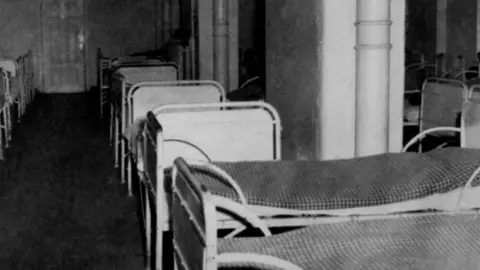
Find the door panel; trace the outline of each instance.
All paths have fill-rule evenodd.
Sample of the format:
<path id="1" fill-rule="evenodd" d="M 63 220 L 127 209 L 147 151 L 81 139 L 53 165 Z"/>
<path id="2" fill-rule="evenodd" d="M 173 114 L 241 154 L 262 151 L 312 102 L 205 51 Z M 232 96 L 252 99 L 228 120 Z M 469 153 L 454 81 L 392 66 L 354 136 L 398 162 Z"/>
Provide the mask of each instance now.
<path id="1" fill-rule="evenodd" d="M 43 0 L 42 11 L 43 18 L 42 23 L 43 46 L 44 80 L 44 88 L 46 92 L 55 93 L 72 93 L 85 91 L 85 69 L 84 44 L 84 28 L 83 1 L 79 0 Z"/>

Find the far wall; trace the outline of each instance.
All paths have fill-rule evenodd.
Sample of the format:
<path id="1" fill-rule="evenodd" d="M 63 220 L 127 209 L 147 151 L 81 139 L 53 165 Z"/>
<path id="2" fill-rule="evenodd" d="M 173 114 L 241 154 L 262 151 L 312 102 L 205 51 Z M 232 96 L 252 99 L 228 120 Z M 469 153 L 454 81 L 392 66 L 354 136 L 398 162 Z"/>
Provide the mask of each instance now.
<path id="1" fill-rule="evenodd" d="M 471 64 L 476 62 L 477 34 L 477 0 L 447 0 L 447 17 L 446 48 L 447 59 L 450 63 L 453 58 L 460 54 L 465 57 L 467 65 Z M 424 53 L 427 62 L 434 63 L 436 54 L 437 24 L 437 0 L 407 0 L 408 8 L 408 29 L 406 37 L 406 46 L 411 49 L 420 51 Z"/>

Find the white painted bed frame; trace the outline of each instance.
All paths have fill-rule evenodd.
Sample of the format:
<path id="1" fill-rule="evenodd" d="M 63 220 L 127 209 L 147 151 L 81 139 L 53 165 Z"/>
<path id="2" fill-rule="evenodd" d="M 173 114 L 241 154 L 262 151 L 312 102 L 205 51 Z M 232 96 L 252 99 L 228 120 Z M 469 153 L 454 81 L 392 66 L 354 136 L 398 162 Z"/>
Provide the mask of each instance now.
<path id="1" fill-rule="evenodd" d="M 173 252 L 174 270 L 181 266 L 187 269 L 193 269 L 214 270 L 218 269 L 218 265 L 243 265 L 247 262 L 270 266 L 276 269 L 303 269 L 293 263 L 276 257 L 251 253 L 218 253 L 217 248 L 218 239 L 217 235 L 219 227 L 217 221 L 219 212 L 230 213 L 232 218 L 248 224 L 262 232 L 264 237 L 272 236 L 267 223 L 244 203 L 238 203 L 230 199 L 215 196 L 193 176 L 187 163 L 183 158 L 175 159 L 172 175 L 172 207 L 175 214 L 172 216 L 173 244 Z M 380 220 L 441 215 L 479 215 L 479 209 L 472 209 L 464 210 L 458 208 L 451 211 L 445 212 L 409 213 L 401 215 L 379 215 L 362 218 L 364 220 Z M 468 189 L 472 180 L 477 178 L 480 171 L 479 167 L 472 175 L 464 188 Z M 465 199 L 465 193 L 458 193 L 456 201 L 462 203 Z M 329 223 L 341 222 L 338 218 Z M 157 257 L 163 258 L 162 254 L 156 253 Z M 161 264 L 157 264 L 156 269 L 161 269 Z M 298 224 L 304 227 L 305 224 Z"/>
<path id="2" fill-rule="evenodd" d="M 453 137 L 456 133 L 460 133 L 460 139 L 461 147 L 466 147 L 464 127 L 466 127 L 463 115 L 465 112 L 465 105 L 469 103 L 476 86 L 473 86 L 469 89 L 466 84 L 458 80 L 435 78 L 429 78 L 424 83 L 422 93 L 422 99 L 420 113 L 420 124 L 419 133 L 406 144 L 402 151 L 406 151 L 417 142 L 419 142 L 418 152 L 422 152 L 422 147 L 421 140 L 428 135 Z M 456 127 L 457 112 L 461 112 L 461 120 L 460 127 Z M 473 102 L 470 106 L 475 104 Z M 438 146 L 442 147 L 443 145 Z"/>
<path id="3" fill-rule="evenodd" d="M 110 132 L 111 145 L 113 143 L 114 153 L 114 167 L 120 167 L 121 173 L 121 180 L 123 184 L 125 182 L 124 175 L 125 166 L 124 151 L 124 143 L 120 135 L 125 131 L 126 127 L 127 113 L 127 98 L 128 90 L 134 85 L 141 82 L 150 81 L 174 81 L 178 79 L 178 67 L 173 63 L 163 63 L 157 65 L 141 64 L 120 66 L 116 69 L 112 79 L 112 86 L 110 90 L 111 101 Z"/>
<path id="4" fill-rule="evenodd" d="M 164 186 L 164 168 L 172 165 L 175 158 L 181 156 L 190 159 L 202 159 L 206 161 L 206 157 L 187 144 L 181 142 L 189 142 L 199 147 L 208 155 L 209 159 L 216 161 L 250 161 L 281 160 L 281 143 L 280 139 L 281 129 L 281 123 L 277 112 L 272 106 L 263 102 L 224 102 L 226 103 L 170 105 L 160 107 L 148 114 L 148 122 L 147 129 L 144 133 L 144 148 L 143 152 L 145 167 L 145 176 L 149 183 L 157 183 L 156 187 L 146 186 L 143 200 L 145 207 L 145 220 L 147 240 L 147 258 L 150 258 L 152 244 L 151 239 L 151 210 L 148 190 L 155 189 L 155 202 L 157 226 L 156 231 L 161 232 L 169 229 L 167 225 L 168 216 Z M 157 249 L 156 260 L 157 269 L 162 260 L 161 256 L 163 241 L 163 233 L 157 233 L 155 245 Z"/>
<path id="5" fill-rule="evenodd" d="M 128 90 L 127 97 L 127 105 L 125 109 L 124 119 L 121 120 L 125 127 L 132 125 L 137 119 L 146 118 L 147 112 L 151 111 L 160 106 L 172 104 L 214 103 L 225 101 L 225 91 L 221 85 L 214 81 L 202 80 L 204 81 L 181 81 L 159 82 L 142 82 L 133 86 Z M 132 196 L 132 163 L 131 159 L 127 159 L 127 187 L 128 195 Z M 133 147 L 132 142 L 126 142 L 130 138 L 123 138 L 121 145 L 121 154 L 131 154 L 129 150 Z M 124 182 L 124 175 L 122 175 L 122 182 Z M 122 162 L 122 169 L 124 167 Z"/>

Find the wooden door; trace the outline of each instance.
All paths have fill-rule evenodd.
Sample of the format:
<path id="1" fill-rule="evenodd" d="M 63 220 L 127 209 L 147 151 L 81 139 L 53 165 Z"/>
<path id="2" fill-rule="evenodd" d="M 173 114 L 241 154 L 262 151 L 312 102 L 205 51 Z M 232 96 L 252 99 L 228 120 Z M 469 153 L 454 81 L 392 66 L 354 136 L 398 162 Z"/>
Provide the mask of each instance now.
<path id="1" fill-rule="evenodd" d="M 45 92 L 54 93 L 73 93 L 85 91 L 85 85 L 86 75 L 85 71 L 84 34 L 84 23 L 83 0 L 42 0 L 42 39 L 43 63 L 44 67 L 43 72 L 43 85 Z"/>

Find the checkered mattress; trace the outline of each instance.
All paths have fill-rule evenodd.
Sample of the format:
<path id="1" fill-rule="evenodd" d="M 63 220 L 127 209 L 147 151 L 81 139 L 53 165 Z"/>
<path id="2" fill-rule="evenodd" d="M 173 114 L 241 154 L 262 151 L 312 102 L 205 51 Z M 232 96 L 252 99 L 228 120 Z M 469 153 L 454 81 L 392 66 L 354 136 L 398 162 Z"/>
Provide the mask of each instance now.
<path id="1" fill-rule="evenodd" d="M 316 225 L 265 238 L 235 238 L 219 240 L 218 250 L 219 254 L 229 252 L 247 252 L 275 256 L 294 263 L 306 270 L 331 269 L 455 269 L 480 269 L 480 222 L 478 215 L 439 215 L 437 216 L 418 216 L 406 218 L 387 220 L 376 220 Z"/>
<path id="2" fill-rule="evenodd" d="M 431 195 L 449 192 L 465 185 L 469 177 L 480 164 L 480 150 L 460 148 L 444 148 L 421 154 L 415 153 L 394 153 L 344 160 L 322 161 L 279 161 L 255 162 L 216 163 L 233 177 L 242 189 L 250 204 L 278 208 L 300 210 L 327 210 L 375 206 L 418 199 Z M 194 169 L 194 175 L 215 194 L 237 200 L 237 196 L 232 188 L 217 179 L 210 173 L 204 170 Z M 475 180 L 473 186 L 480 185 L 479 181 Z"/>

